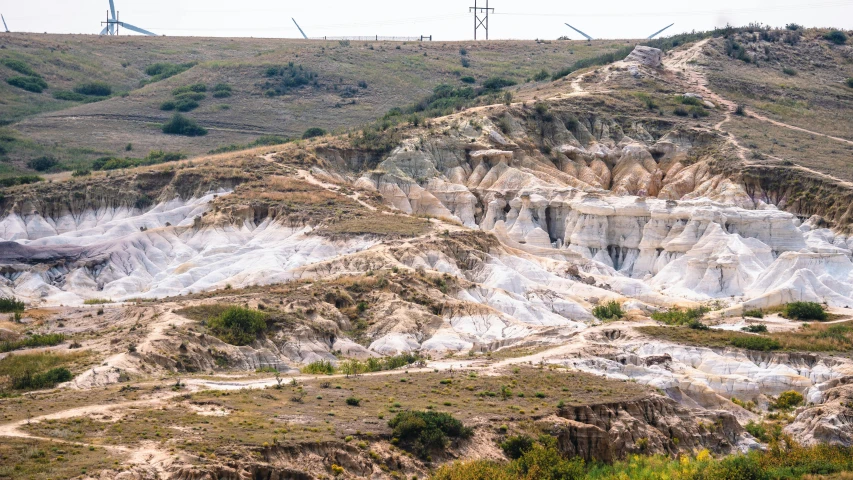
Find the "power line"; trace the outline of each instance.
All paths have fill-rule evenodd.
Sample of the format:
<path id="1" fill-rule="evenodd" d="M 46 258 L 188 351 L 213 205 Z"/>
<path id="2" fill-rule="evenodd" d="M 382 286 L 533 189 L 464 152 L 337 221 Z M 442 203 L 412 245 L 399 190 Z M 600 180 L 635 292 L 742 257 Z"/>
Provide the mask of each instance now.
<path id="1" fill-rule="evenodd" d="M 489 0 L 486 0 L 486 7 L 477 7 L 477 0 L 475 0 L 475 4 L 473 7 L 469 7 L 469 12 L 474 12 L 474 40 L 477 40 L 477 32 L 480 27 L 484 28 L 485 32 L 486 40 L 488 40 L 489 16 L 489 12 L 494 12 L 494 8 L 489 8 Z"/>
<path id="2" fill-rule="evenodd" d="M 615 13 L 611 12 L 601 13 L 555 12 L 546 13 L 508 12 L 494 13 L 494 15 L 509 16 L 535 16 L 550 17 L 554 16 L 575 17 L 629 17 L 646 16 L 650 17 L 669 16 L 680 16 L 707 15 L 760 12 L 767 12 L 769 7 L 752 7 L 736 9 L 724 8 L 716 10 L 696 10 L 653 12 L 646 11 L 638 12 L 627 12 Z M 836 7 L 841 6 L 853 6 L 853 1 L 834 1 L 830 2 L 822 2 L 806 5 L 786 5 L 774 6 L 770 8 L 773 12 L 782 11 L 790 11 L 807 9 Z"/>

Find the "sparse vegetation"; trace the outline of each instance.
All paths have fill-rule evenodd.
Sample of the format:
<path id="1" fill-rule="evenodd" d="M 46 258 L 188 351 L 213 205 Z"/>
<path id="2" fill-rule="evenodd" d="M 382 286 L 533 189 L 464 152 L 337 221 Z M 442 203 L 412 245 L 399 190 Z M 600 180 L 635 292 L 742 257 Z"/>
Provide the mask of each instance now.
<path id="1" fill-rule="evenodd" d="M 671 309 L 665 312 L 655 312 L 651 314 L 651 319 L 671 325 L 686 325 L 693 321 L 699 320 L 710 310 L 706 307 L 699 307 L 685 310 L 679 309 Z"/>
<path id="2" fill-rule="evenodd" d="M 764 316 L 764 312 L 760 309 L 751 309 L 743 311 L 743 315 L 745 317 L 758 318 L 763 318 Z"/>
<path id="3" fill-rule="evenodd" d="M 333 364 L 328 360 L 317 360 L 312 362 L 311 362 L 301 369 L 302 373 L 311 374 L 322 374 L 331 375 L 335 373 L 335 368 Z"/>
<path id="4" fill-rule="evenodd" d="M 748 325 L 740 330 L 750 333 L 767 333 L 768 331 L 766 324 L 755 324 L 753 325 Z"/>
<path id="5" fill-rule="evenodd" d="M 7 341 L 0 342 L 0 353 L 4 353 L 26 348 L 32 348 L 57 345 L 65 341 L 66 337 L 62 334 L 34 334 L 17 340 Z"/>
<path id="6" fill-rule="evenodd" d="M 770 406 L 773 410 L 790 410 L 805 403 L 803 395 L 795 391 L 787 391 L 780 394 Z"/>
<path id="7" fill-rule="evenodd" d="M 290 61 L 287 66 L 269 66 L 264 70 L 264 74 L 268 79 L 264 85 L 264 88 L 267 96 L 276 96 L 288 94 L 301 87 L 309 85 L 318 86 L 318 75 L 314 72 Z"/>
<path id="8" fill-rule="evenodd" d="M 326 132 L 324 129 L 317 127 L 311 127 L 304 132 L 301 139 L 308 139 L 322 136 L 326 134 Z"/>
<path id="9" fill-rule="evenodd" d="M 211 319 L 207 322 L 207 326 L 213 335 L 225 342 L 234 345 L 247 345 L 253 342 L 258 336 L 266 331 L 267 327 L 266 321 L 267 315 L 259 311 L 236 306 L 232 306 L 227 309 L 218 316 Z"/>
<path id="10" fill-rule="evenodd" d="M 141 81 L 141 86 L 159 81 L 179 74 L 195 66 L 195 62 L 193 62 L 178 64 L 167 63 L 156 63 L 145 68 L 145 73 L 151 77 L 151 78 Z"/>
<path id="11" fill-rule="evenodd" d="M 846 43 L 848 38 L 846 34 L 842 31 L 838 30 L 831 30 L 824 35 L 825 39 L 837 45 L 842 45 Z"/>
<path id="12" fill-rule="evenodd" d="M 0 187 L 9 187 L 19 185 L 24 185 L 44 181 L 44 178 L 37 175 L 23 175 L 19 176 L 13 177 L 0 178 Z"/>

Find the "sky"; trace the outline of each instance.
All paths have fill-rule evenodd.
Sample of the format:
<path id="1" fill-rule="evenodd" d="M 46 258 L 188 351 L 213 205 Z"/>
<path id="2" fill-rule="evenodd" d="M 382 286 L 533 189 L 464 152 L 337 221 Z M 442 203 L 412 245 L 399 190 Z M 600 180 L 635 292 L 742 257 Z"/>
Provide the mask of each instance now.
<path id="1" fill-rule="evenodd" d="M 314 2 L 283 0 L 115 0 L 120 20 L 165 36 L 204 36 L 298 38 L 300 34 L 290 19 L 294 17 L 309 37 L 336 36 L 408 36 L 433 35 L 434 40 L 467 40 L 473 38 L 473 14 L 467 12 L 475 0 L 431 0 L 419 2 L 395 0 L 325 0 Z M 490 16 L 489 39 L 554 39 L 564 34 L 576 40 L 583 38 L 563 24 L 569 23 L 595 38 L 644 38 L 671 23 L 675 24 L 666 34 L 712 29 L 717 26 L 740 25 L 757 22 L 774 26 L 796 23 L 807 26 L 853 29 L 853 0 L 715 0 L 708 2 L 677 0 L 648 0 L 644 2 L 622 0 L 573 2 L 549 0 L 488 0 L 495 13 Z M 0 9 L 11 31 L 62 33 L 99 33 L 109 7 L 108 0 L 0 0 Z M 482 7 L 486 0 L 477 0 Z"/>

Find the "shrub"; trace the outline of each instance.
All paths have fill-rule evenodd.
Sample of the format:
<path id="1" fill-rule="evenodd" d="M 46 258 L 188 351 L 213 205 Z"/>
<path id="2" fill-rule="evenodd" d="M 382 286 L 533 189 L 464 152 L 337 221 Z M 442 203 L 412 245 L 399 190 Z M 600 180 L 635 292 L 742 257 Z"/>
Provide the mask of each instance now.
<path id="1" fill-rule="evenodd" d="M 705 109 L 705 108 L 698 106 L 693 106 L 695 107 L 691 107 L 689 114 L 694 118 L 706 117 L 710 115 L 709 114 Z"/>
<path id="2" fill-rule="evenodd" d="M 514 460 L 520 458 L 523 454 L 534 446 L 534 440 L 530 437 L 526 435 L 516 435 L 507 437 L 507 439 L 499 445 L 507 457 Z"/>
<path id="3" fill-rule="evenodd" d="M 25 338 L 17 340 L 0 342 L 0 353 L 8 352 L 24 348 L 32 348 L 46 346 L 54 346 L 63 342 L 67 338 L 62 334 L 35 334 Z"/>
<path id="4" fill-rule="evenodd" d="M 200 101 L 207 97 L 204 93 L 193 92 L 187 92 L 174 96 L 177 101 L 183 100 L 187 100 Z"/>
<path id="5" fill-rule="evenodd" d="M 350 397 L 346 398 L 345 403 L 350 406 L 356 406 L 356 407 L 360 405 L 361 399 L 354 397 Z"/>
<path id="6" fill-rule="evenodd" d="M 696 330 L 709 330 L 710 328 L 705 324 L 698 320 L 692 320 L 687 323 L 688 328 Z"/>
<path id="7" fill-rule="evenodd" d="M 12 388 L 20 390 L 29 390 L 36 389 L 51 388 L 60 383 L 70 381 L 73 377 L 70 371 L 64 367 L 59 367 L 48 370 L 47 372 L 34 374 L 28 371 L 19 376 L 12 377 Z"/>
<path id="8" fill-rule="evenodd" d="M 743 312 L 743 316 L 746 317 L 759 318 L 763 318 L 764 316 L 763 311 L 760 309 L 749 309 L 751 310 L 746 310 Z"/>
<path id="9" fill-rule="evenodd" d="M 681 106 L 677 106 L 674 110 L 673 113 L 677 116 L 685 117 L 689 115 L 689 113 L 686 109 Z"/>
<path id="10" fill-rule="evenodd" d="M 769 478 L 769 476 L 758 460 L 757 455 L 736 455 L 723 458 L 712 470 L 711 475 L 707 478 L 722 479 L 753 480 L 763 480 Z"/>
<path id="11" fill-rule="evenodd" d="M 832 30 L 824 35 L 825 39 L 837 45 L 844 45 L 847 41 L 847 36 L 844 32 L 837 30 Z"/>
<path id="12" fill-rule="evenodd" d="M 392 431 L 393 437 L 398 439 L 402 446 L 425 458 L 432 451 L 443 449 L 447 446 L 450 438 L 457 438 L 461 439 L 468 438 L 473 435 L 473 431 L 449 414 L 441 412 L 425 411 L 410 411 L 398 413 L 388 424 Z"/>
<path id="13" fill-rule="evenodd" d="M 220 83 L 215 85 L 213 89 L 213 98 L 226 98 L 232 96 L 232 89 L 230 85 L 224 83 Z"/>
<path id="14" fill-rule="evenodd" d="M 551 77 L 548 71 L 544 69 L 541 70 L 541 71 L 534 75 L 533 79 L 536 81 L 542 81 L 547 80 Z"/>
<path id="15" fill-rule="evenodd" d="M 59 161 L 51 157 L 44 156 L 34 159 L 27 162 L 27 166 L 32 169 L 37 171 L 42 172 L 46 171 L 58 165 Z"/>
<path id="16" fill-rule="evenodd" d="M 460 63 L 463 68 L 469 68 L 470 66 L 470 61 L 467 57 L 463 57 L 460 59 Z"/>
<path id="17" fill-rule="evenodd" d="M 165 124 L 162 128 L 163 133 L 170 134 L 174 134 L 188 136 L 203 136 L 207 134 L 207 130 L 200 126 L 193 120 L 176 113 L 169 122 Z"/>
<path id="18" fill-rule="evenodd" d="M 152 64 L 145 68 L 145 73 L 152 77 L 146 81 L 141 82 L 142 85 L 159 81 L 179 74 L 193 67 L 195 64 L 194 62 L 181 64 L 161 63 Z"/>
<path id="19" fill-rule="evenodd" d="M 703 101 L 695 96 L 679 95 L 675 99 L 680 103 L 686 105 L 695 106 L 699 106 L 699 107 L 703 106 Z"/>
<path id="20" fill-rule="evenodd" d="M 275 66 L 270 66 L 265 69 L 265 75 L 270 79 L 262 86 L 266 91 L 268 96 L 284 95 L 303 86 L 311 84 L 318 85 L 318 75 L 314 72 L 305 68 L 301 65 L 295 65 L 292 61 L 286 66 L 277 67 Z"/>
<path id="21" fill-rule="evenodd" d="M 44 181 L 44 178 L 37 175 L 23 175 L 21 176 L 13 177 L 9 177 L 0 179 L 0 187 L 9 187 L 19 185 L 24 185 Z"/>
<path id="22" fill-rule="evenodd" d="M 517 85 L 515 81 L 501 77 L 492 77 L 483 82 L 483 88 L 488 91 L 496 91 L 506 87 Z"/>
<path id="23" fill-rule="evenodd" d="M 175 88 L 172 92 L 172 95 L 177 96 L 187 93 L 202 93 L 207 91 L 206 85 L 202 83 L 197 83 L 195 84 L 187 85 Z"/>
<path id="24" fill-rule="evenodd" d="M 193 110 L 199 106 L 199 102 L 190 98 L 180 98 L 174 103 L 176 111 L 183 112 L 188 112 Z"/>
<path id="25" fill-rule="evenodd" d="M 112 88 L 104 82 L 95 81 L 79 84 L 74 88 L 74 92 L 82 95 L 93 96 L 108 96 L 112 94 Z"/>
<path id="26" fill-rule="evenodd" d="M 476 80 L 473 76 L 464 76 L 460 78 L 460 81 L 467 84 L 473 84 L 477 81 Z"/>
<path id="27" fill-rule="evenodd" d="M 77 93 L 69 91 L 61 90 L 56 91 L 52 91 L 52 95 L 55 99 L 62 100 L 79 102 L 88 100 L 87 96 Z"/>
<path id="28" fill-rule="evenodd" d="M 671 325 L 687 325 L 692 321 L 701 319 L 703 315 L 710 310 L 706 307 L 699 307 L 699 308 L 683 310 L 679 309 L 672 309 L 665 312 L 654 312 L 650 315 L 652 319 L 658 321 Z"/>
<path id="29" fill-rule="evenodd" d="M 795 76 L 797 75 L 797 71 L 795 69 L 788 67 L 784 67 L 782 70 L 782 72 L 786 75 L 791 76 Z"/>
<path id="30" fill-rule="evenodd" d="M 749 325 L 740 329 L 743 331 L 751 333 L 767 333 L 768 331 L 767 326 L 764 324 L 756 324 L 754 325 Z"/>
<path id="31" fill-rule="evenodd" d="M 847 78 L 846 83 L 848 87 L 853 88 L 853 77 L 849 78 Z"/>
<path id="32" fill-rule="evenodd" d="M 742 348 L 750 350 L 763 351 L 768 351 L 780 349 L 782 345 L 777 341 L 770 338 L 758 336 L 739 336 L 731 339 L 730 341 L 731 345 L 738 348 Z"/>
<path id="33" fill-rule="evenodd" d="M 176 106 L 176 102 L 173 100 L 168 100 L 160 104 L 160 110 L 165 111 L 170 111 L 175 110 Z"/>
<path id="34" fill-rule="evenodd" d="M 306 130 L 302 135 L 302 139 L 308 139 L 325 135 L 327 133 L 324 129 L 317 127 L 311 127 Z"/>
<path id="35" fill-rule="evenodd" d="M 532 448 L 524 452 L 520 458 L 513 462 L 511 469 L 519 478 L 534 478 L 544 480 L 580 480 L 584 478 L 586 471 L 583 460 L 577 457 L 571 460 L 566 459 L 557 448 L 556 441 L 553 437 L 544 436 L 540 438 L 540 443 L 534 444 Z"/>
<path id="36" fill-rule="evenodd" d="M 12 59 L 3 59 L 2 62 L 5 66 L 13 70 L 26 76 L 35 77 L 40 77 L 29 65 L 24 62 L 20 60 Z"/>
<path id="37" fill-rule="evenodd" d="M 311 362 L 301 369 L 302 373 L 311 374 L 324 374 L 331 375 L 335 373 L 335 368 L 333 364 L 328 360 L 316 360 L 318 361 Z"/>
<path id="38" fill-rule="evenodd" d="M 43 90 L 48 88 L 47 84 L 42 78 L 31 76 L 18 76 L 14 77 L 6 78 L 6 82 L 10 85 L 35 93 L 41 93 Z"/>
<path id="39" fill-rule="evenodd" d="M 592 311 L 593 315 L 600 320 L 617 320 L 623 316 L 624 314 L 619 303 L 615 301 L 611 301 L 606 304 L 594 307 Z"/>
<path id="40" fill-rule="evenodd" d="M 827 319 L 827 315 L 822 305 L 814 302 L 793 302 L 785 305 L 782 314 L 785 318 L 801 320 L 811 320 L 824 321 Z"/>
<path id="41" fill-rule="evenodd" d="M 744 105 L 737 105 L 736 109 L 735 110 L 735 114 L 740 116 L 744 116 L 746 114 Z"/>
<path id="42" fill-rule="evenodd" d="M 792 390 L 781 393 L 777 399 L 771 404 L 771 408 L 778 410 L 789 410 L 804 403 L 804 396 L 798 392 Z"/>
<path id="43" fill-rule="evenodd" d="M 91 170 L 86 168 L 78 168 L 80 169 L 75 169 L 72 173 L 72 177 L 78 177 L 91 175 Z"/>
<path id="44" fill-rule="evenodd" d="M 256 339 L 258 335 L 266 331 L 266 316 L 263 312 L 235 306 L 231 306 L 220 315 L 211 319 L 207 322 L 207 326 L 215 336 L 227 343 L 234 345 L 245 345 L 249 344 Z"/>

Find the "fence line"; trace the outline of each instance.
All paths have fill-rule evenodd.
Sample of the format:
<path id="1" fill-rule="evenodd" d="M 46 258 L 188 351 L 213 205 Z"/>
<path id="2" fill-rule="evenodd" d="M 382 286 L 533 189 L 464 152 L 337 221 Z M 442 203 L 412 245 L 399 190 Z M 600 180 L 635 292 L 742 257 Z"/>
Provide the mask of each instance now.
<path id="1" fill-rule="evenodd" d="M 312 40 L 334 40 L 365 41 L 417 41 L 432 40 L 432 36 L 402 37 L 404 36 L 381 36 L 375 35 L 373 36 L 335 36 L 313 37 L 309 38 Z"/>

